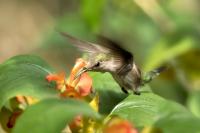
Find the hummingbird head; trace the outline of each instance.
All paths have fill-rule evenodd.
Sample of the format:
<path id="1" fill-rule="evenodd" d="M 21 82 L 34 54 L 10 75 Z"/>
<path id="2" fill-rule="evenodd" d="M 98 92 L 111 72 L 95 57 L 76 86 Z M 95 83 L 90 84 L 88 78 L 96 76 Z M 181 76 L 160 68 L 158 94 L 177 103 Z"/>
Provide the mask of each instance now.
<path id="1" fill-rule="evenodd" d="M 89 71 L 102 72 L 111 72 L 113 71 L 114 73 L 116 66 L 113 65 L 115 65 L 114 62 L 112 64 L 112 59 L 109 58 L 108 55 L 103 54 L 99 54 L 94 57 L 90 57 L 90 58 L 86 66 L 81 69 L 76 75 L 75 78 L 79 77 L 79 76 L 85 72 Z"/>
<path id="2" fill-rule="evenodd" d="M 92 71 L 102 71 L 102 66 L 101 68 L 102 61 L 99 61 L 94 63 L 88 62 L 88 64 L 84 67 L 75 75 L 75 79 L 79 77 L 80 75 L 81 77 L 81 74 L 85 73 L 83 72 Z"/>

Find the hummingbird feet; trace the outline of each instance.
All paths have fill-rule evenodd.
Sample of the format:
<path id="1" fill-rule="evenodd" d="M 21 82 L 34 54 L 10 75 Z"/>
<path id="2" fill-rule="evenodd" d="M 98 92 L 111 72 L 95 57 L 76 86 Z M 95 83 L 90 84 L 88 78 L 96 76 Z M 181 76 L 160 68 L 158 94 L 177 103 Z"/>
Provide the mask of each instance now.
<path id="1" fill-rule="evenodd" d="M 128 94 L 128 91 L 123 87 L 121 87 L 121 90 L 126 94 Z M 142 94 L 138 91 L 133 91 L 135 95 L 139 95 Z"/>
<path id="2" fill-rule="evenodd" d="M 138 91 L 134 91 L 135 96 L 136 95 L 140 95 L 141 93 Z"/>
<path id="3" fill-rule="evenodd" d="M 128 94 L 128 91 L 123 87 L 121 87 L 121 90 L 126 94 Z"/>

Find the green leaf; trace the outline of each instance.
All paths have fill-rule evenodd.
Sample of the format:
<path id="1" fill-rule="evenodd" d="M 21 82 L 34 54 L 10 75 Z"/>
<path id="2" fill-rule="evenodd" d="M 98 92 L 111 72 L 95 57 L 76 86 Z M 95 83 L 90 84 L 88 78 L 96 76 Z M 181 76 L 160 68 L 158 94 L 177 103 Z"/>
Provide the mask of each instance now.
<path id="1" fill-rule="evenodd" d="M 171 114 L 167 116 L 163 118 L 162 118 L 155 123 L 154 126 L 162 130 L 163 133 L 199 133 L 200 129 L 200 119 L 194 117 L 190 115 L 184 114 Z"/>
<path id="2" fill-rule="evenodd" d="M 27 55 L 21 55 L 12 58 L 0 65 L 0 108 L 11 98 L 17 95 L 22 95 L 31 96 L 39 99 L 49 97 L 55 97 L 56 95 L 56 91 L 54 85 L 49 83 L 45 80 L 46 74 L 47 76 L 50 72 L 50 67 L 42 60 L 39 57 Z"/>
<path id="3" fill-rule="evenodd" d="M 13 133 L 26 133 L 30 132 L 37 133 L 57 133 L 61 132 L 74 117 L 78 115 L 89 116 L 95 118 L 100 118 L 99 114 L 96 113 L 87 103 L 80 101 L 69 99 L 64 100 L 56 99 L 46 99 L 34 105 L 29 107 L 19 118 L 13 130 Z"/>
<path id="4" fill-rule="evenodd" d="M 198 117 L 200 117 L 200 91 L 195 91 L 197 92 L 192 92 L 189 96 L 189 98 L 187 100 L 187 105 L 192 113 Z"/>
<path id="5" fill-rule="evenodd" d="M 105 74 L 92 72 L 90 74 L 93 80 L 93 87 L 95 90 L 95 91 L 99 93 L 100 97 L 100 113 L 107 114 L 109 114 L 113 107 L 125 98 L 127 95 L 122 92 L 121 89 L 109 73 L 103 73 Z"/>
<path id="6" fill-rule="evenodd" d="M 129 95 L 126 99 L 121 102 L 115 107 L 111 113 L 111 115 L 118 115 L 123 118 L 130 120 L 135 125 L 138 127 L 140 127 L 147 126 L 152 124 L 158 119 L 171 113 L 188 113 L 188 111 L 182 106 L 176 103 L 166 100 L 159 96 L 152 93 L 142 93 L 140 96 L 136 95 Z"/>

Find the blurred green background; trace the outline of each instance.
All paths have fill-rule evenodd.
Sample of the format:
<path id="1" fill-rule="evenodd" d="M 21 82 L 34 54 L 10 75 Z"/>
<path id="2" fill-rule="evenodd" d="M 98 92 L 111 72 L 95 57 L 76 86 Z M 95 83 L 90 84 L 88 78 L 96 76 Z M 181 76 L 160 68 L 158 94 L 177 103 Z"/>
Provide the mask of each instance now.
<path id="1" fill-rule="evenodd" d="M 0 63 L 11 57 L 18 54 L 35 54 L 40 56 L 46 60 L 59 71 L 64 70 L 69 72 L 73 65 L 76 58 L 80 57 L 81 53 L 68 43 L 66 39 L 59 35 L 58 31 L 64 31 L 87 41 L 96 42 L 95 35 L 101 34 L 119 43 L 125 48 L 134 54 L 135 60 L 144 73 L 145 72 L 161 65 L 166 65 L 170 68 L 149 84 L 154 92 L 164 97 L 178 102 L 186 106 L 195 114 L 200 117 L 200 43 L 200 0 L 110 0 L 58 0 L 54 1 L 44 0 L 2 0 L 0 3 Z"/>

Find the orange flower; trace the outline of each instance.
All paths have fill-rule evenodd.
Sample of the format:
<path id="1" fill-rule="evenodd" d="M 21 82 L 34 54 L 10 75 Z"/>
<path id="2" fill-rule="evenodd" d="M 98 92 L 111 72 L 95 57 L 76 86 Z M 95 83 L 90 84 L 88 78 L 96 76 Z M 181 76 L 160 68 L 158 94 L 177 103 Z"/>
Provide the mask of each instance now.
<path id="1" fill-rule="evenodd" d="M 110 119 L 108 123 L 107 123 L 103 133 L 138 133 L 136 129 L 133 127 L 129 121 L 125 120 L 122 119 L 117 117 L 113 117 L 111 120 Z"/>
<path id="2" fill-rule="evenodd" d="M 46 80 L 49 82 L 54 81 L 56 81 L 57 87 L 55 87 L 59 90 L 62 90 L 65 86 L 65 74 L 66 73 L 62 72 L 58 74 L 51 74 L 46 76 Z"/>
<path id="3" fill-rule="evenodd" d="M 25 106 L 34 104 L 38 102 L 39 100 L 35 98 L 29 96 L 25 96 L 20 95 L 16 96 L 16 101 L 18 102 L 19 106 L 23 106 L 24 105 Z M 23 107 L 22 109 L 24 109 Z"/>
<path id="4" fill-rule="evenodd" d="M 46 75 L 48 76 L 46 78 L 48 82 L 55 81 L 56 81 L 57 87 L 57 89 L 61 91 L 61 95 L 62 97 L 66 97 L 81 98 L 86 96 L 90 94 L 92 90 L 92 80 L 90 76 L 86 73 L 83 73 L 79 78 L 75 79 L 74 79 L 76 74 L 86 65 L 86 61 L 80 58 L 81 59 L 77 59 L 77 60 L 74 67 L 73 68 L 69 77 L 66 81 L 65 76 L 65 74 L 63 73 L 58 74 L 54 74 Z"/>
<path id="5" fill-rule="evenodd" d="M 76 75 L 82 68 L 86 66 L 87 63 L 82 59 L 77 59 L 77 60 L 74 67 L 73 68 L 68 79 L 65 79 L 65 75 L 63 73 L 57 74 L 53 74 L 47 75 L 46 79 L 47 79 L 48 82 L 55 81 L 57 85 L 57 89 L 60 91 L 60 96 L 65 98 L 68 97 L 85 100 L 84 97 L 89 95 L 92 91 L 92 80 L 88 73 L 84 73 L 79 77 L 76 79 L 74 79 Z M 73 123 L 66 127 L 75 132 L 77 132 L 82 129 L 84 124 L 86 124 L 83 122 L 83 118 L 81 115 L 77 115 L 72 122 Z M 91 100 L 90 104 L 92 108 L 94 108 L 95 111 L 98 111 L 98 103 L 99 97 L 95 95 L 94 99 Z"/>
<path id="6" fill-rule="evenodd" d="M 75 117 L 73 121 L 69 124 L 70 129 L 74 132 L 78 132 L 82 127 L 83 129 L 83 117 L 80 115 L 79 115 Z"/>

